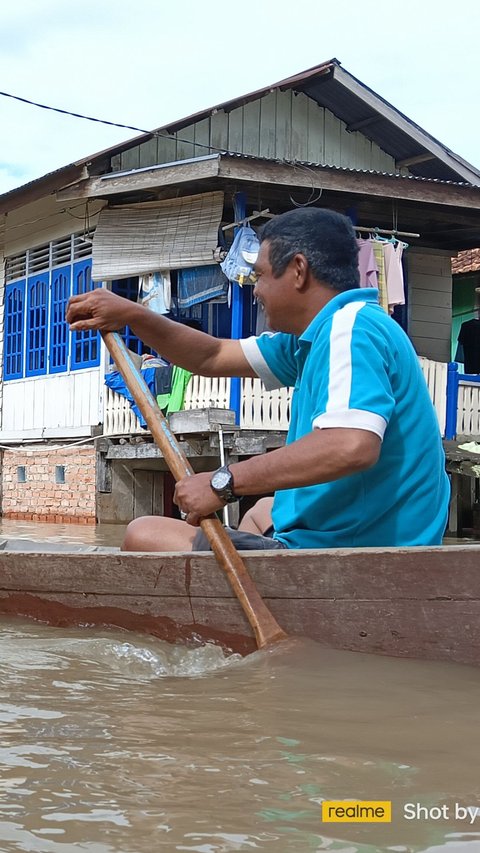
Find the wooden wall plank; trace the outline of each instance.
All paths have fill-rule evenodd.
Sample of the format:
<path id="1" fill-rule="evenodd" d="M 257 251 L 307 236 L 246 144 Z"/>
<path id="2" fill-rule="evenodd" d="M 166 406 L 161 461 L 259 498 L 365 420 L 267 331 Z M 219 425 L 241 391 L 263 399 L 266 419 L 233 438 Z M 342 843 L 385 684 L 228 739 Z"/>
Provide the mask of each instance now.
<path id="1" fill-rule="evenodd" d="M 276 154 L 275 126 L 276 104 L 276 97 L 275 93 L 270 93 L 261 99 L 260 110 L 260 157 L 275 158 Z"/>
<path id="2" fill-rule="evenodd" d="M 221 110 L 211 116 L 211 145 L 221 150 L 228 150 L 228 114 Z"/>
<path id="3" fill-rule="evenodd" d="M 157 139 L 153 138 L 138 146 L 139 154 L 139 167 L 142 168 L 147 166 L 156 165 L 158 162 Z"/>
<path id="4" fill-rule="evenodd" d="M 176 135 L 177 141 L 177 160 L 194 158 L 194 126 L 192 125 L 178 131 Z"/>
<path id="5" fill-rule="evenodd" d="M 232 110 L 229 115 L 229 127 L 228 150 L 235 152 L 242 152 L 243 148 L 243 107 L 239 107 L 239 108 Z"/>
<path id="6" fill-rule="evenodd" d="M 244 105 L 243 114 L 243 144 L 242 149 L 244 153 L 259 157 L 260 149 L 260 100 L 255 100 Z"/>
<path id="7" fill-rule="evenodd" d="M 292 117 L 292 93 L 290 89 L 288 92 L 277 92 L 276 105 L 275 130 L 276 138 L 276 156 L 280 159 L 291 159 L 291 139 Z"/>
<path id="8" fill-rule="evenodd" d="M 205 156 L 211 154 L 210 145 L 210 120 L 208 117 L 198 122 L 194 126 L 195 152 L 194 156 L 199 157 Z"/>
<path id="9" fill-rule="evenodd" d="M 307 161 L 312 163 L 325 164 L 325 110 L 317 105 L 317 103 L 308 98 L 308 122 L 307 145 Z"/>
<path id="10" fill-rule="evenodd" d="M 341 129 L 340 120 L 329 110 L 325 110 L 324 160 L 325 164 L 339 166 L 340 164 L 340 149 Z"/>
<path id="11" fill-rule="evenodd" d="M 177 143 L 175 135 L 168 136 L 162 134 L 157 139 L 157 156 L 156 163 L 160 164 L 163 163 L 169 163 L 176 162 L 178 158 L 177 155 Z"/>
<path id="12" fill-rule="evenodd" d="M 309 100 L 303 92 L 297 94 L 293 94 L 291 104 L 291 149 L 290 153 L 291 159 L 309 161 L 308 146 L 308 130 Z"/>

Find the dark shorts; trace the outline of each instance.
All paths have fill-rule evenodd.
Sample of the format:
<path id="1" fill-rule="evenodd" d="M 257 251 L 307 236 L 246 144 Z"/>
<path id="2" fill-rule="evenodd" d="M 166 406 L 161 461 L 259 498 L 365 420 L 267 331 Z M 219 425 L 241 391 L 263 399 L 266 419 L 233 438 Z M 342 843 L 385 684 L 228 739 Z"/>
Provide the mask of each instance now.
<path id="1" fill-rule="evenodd" d="M 272 538 L 273 534 L 273 527 L 266 531 L 264 535 L 259 535 L 233 529 L 226 526 L 225 529 L 237 550 L 260 550 L 283 549 L 287 548 L 284 544 Z M 193 541 L 192 551 L 210 551 L 211 547 L 209 542 L 200 528 Z"/>

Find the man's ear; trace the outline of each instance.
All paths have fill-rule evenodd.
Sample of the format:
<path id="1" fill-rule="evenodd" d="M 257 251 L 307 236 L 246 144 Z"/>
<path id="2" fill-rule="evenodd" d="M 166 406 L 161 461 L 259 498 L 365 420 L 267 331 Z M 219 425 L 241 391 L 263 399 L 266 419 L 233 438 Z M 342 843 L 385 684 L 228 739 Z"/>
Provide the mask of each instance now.
<path id="1" fill-rule="evenodd" d="M 297 253 L 291 260 L 292 269 L 294 280 L 294 285 L 297 290 L 303 290 L 306 285 L 309 275 L 309 265 L 307 260 L 303 254 Z"/>

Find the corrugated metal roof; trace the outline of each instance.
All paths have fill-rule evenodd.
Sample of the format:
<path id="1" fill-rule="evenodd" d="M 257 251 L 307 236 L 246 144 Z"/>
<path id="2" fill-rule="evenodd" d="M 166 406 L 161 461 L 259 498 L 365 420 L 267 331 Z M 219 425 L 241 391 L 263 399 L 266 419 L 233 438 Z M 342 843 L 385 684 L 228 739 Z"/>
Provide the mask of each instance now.
<path id="1" fill-rule="evenodd" d="M 345 173 L 360 174 L 393 178 L 403 181 L 415 181 L 460 187 L 471 187 L 477 185 L 464 181 L 456 181 L 437 178 L 433 178 L 410 174 L 408 175 L 375 170 L 357 169 L 347 167 L 332 165 L 327 165 L 316 162 L 284 159 L 280 161 L 254 155 L 237 153 L 224 151 L 218 152 L 222 156 L 239 159 L 252 160 L 260 162 L 276 162 L 294 166 L 309 168 L 309 167 L 321 170 Z M 143 170 L 132 170 L 132 174 Z M 119 173 L 112 173 L 112 176 L 118 176 Z M 200 160 L 207 158 L 194 158 Z"/>
<path id="2" fill-rule="evenodd" d="M 459 180 L 476 185 L 480 184 L 480 170 L 466 162 L 343 68 L 336 58 L 266 87 L 209 108 L 97 153 L 48 174 L 0 196 L 0 212 L 11 209 L 34 195 L 38 197 L 42 187 L 55 184 L 56 188 L 64 173 L 91 164 L 93 173 L 98 173 L 100 165 L 108 158 L 134 147 L 158 135 L 166 135 L 195 123 L 219 111 L 229 112 L 242 105 L 256 100 L 277 89 L 304 93 L 344 121 L 348 129 L 357 129 L 399 162 L 422 156 L 431 158 L 408 167 L 415 177 L 455 183 Z"/>

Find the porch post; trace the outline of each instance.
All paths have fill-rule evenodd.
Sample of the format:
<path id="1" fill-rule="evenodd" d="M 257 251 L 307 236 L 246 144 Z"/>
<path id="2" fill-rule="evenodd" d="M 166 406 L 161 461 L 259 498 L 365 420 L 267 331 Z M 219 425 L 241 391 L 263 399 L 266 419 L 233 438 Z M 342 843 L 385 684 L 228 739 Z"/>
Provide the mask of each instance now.
<path id="1" fill-rule="evenodd" d="M 243 294 L 241 286 L 235 283 L 231 283 L 231 339 L 239 339 L 242 337 L 243 320 Z M 241 409 L 241 377 L 232 377 L 230 385 L 230 407 L 235 413 L 235 420 L 236 424 L 240 424 Z M 246 193 L 242 192 L 236 192 L 234 198 L 234 221 L 240 221 L 246 217 Z M 239 229 L 235 229 L 236 234 Z"/>
<path id="2" fill-rule="evenodd" d="M 459 384 L 458 369 L 458 364 L 454 362 L 450 362 L 447 369 L 446 408 L 445 439 L 452 440 L 456 438 L 457 411 L 458 403 L 458 388 Z"/>

